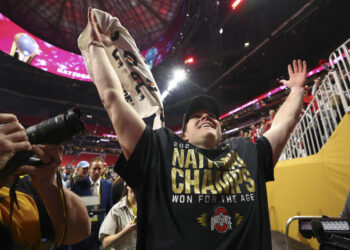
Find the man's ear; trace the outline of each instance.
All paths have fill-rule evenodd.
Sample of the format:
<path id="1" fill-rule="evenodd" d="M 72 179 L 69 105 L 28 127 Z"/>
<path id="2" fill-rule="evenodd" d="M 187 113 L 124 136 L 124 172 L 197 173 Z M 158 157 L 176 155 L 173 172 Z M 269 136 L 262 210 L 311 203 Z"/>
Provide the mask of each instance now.
<path id="1" fill-rule="evenodd" d="M 181 136 L 183 140 L 188 142 L 188 137 L 186 132 L 184 132 L 184 134 L 183 132 Z"/>

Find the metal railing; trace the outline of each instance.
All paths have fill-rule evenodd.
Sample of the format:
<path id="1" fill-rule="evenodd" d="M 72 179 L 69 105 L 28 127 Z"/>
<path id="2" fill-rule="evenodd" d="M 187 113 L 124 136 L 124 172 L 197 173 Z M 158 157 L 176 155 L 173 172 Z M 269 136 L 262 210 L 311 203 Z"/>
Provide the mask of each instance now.
<path id="1" fill-rule="evenodd" d="M 288 237 L 289 232 L 289 228 L 291 223 L 296 220 L 305 219 L 320 219 L 323 217 L 321 216 L 294 216 L 289 218 L 286 224 L 285 235 L 285 240 L 286 248 L 284 249 L 289 250 L 289 235 Z"/>
<path id="2" fill-rule="evenodd" d="M 345 43 L 341 45 L 338 49 L 331 54 L 329 59 L 332 69 L 333 69 L 338 73 L 340 80 L 337 84 L 337 89 L 341 95 L 340 95 L 342 103 L 345 108 L 345 112 L 350 112 L 350 57 L 349 53 L 350 49 L 350 39 L 348 39 Z"/>
<path id="3" fill-rule="evenodd" d="M 341 120 L 345 113 L 350 112 L 350 58 L 349 54 L 350 38 L 334 52 L 330 56 L 330 62 L 331 67 L 328 73 L 323 79 L 317 90 L 314 94 L 313 98 L 301 117 L 289 139 L 282 153 L 280 160 L 293 159 L 312 155 L 318 152 L 328 140 Z"/>

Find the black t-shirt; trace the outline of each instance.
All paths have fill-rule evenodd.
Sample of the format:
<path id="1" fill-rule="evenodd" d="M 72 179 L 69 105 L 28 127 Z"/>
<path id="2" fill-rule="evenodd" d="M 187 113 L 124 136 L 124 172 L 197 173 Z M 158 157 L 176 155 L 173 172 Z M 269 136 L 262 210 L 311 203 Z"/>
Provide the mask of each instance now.
<path id="1" fill-rule="evenodd" d="M 273 171 L 271 147 L 267 139 L 263 137 L 255 144 L 243 138 L 230 139 L 225 145 L 220 145 L 217 150 L 207 150 L 201 149 L 185 141 L 166 128 L 154 130 L 147 126 L 128 162 L 122 155 L 116 164 L 116 170 L 120 175 L 134 190 L 138 204 L 137 236 L 138 235 L 137 249 L 240 249 L 271 249 L 271 240 L 265 181 L 273 180 Z"/>

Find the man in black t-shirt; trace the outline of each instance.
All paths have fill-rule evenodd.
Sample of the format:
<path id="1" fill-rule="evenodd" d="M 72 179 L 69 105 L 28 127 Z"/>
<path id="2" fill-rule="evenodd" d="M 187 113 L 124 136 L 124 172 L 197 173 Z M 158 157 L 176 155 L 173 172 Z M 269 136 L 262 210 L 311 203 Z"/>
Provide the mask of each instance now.
<path id="1" fill-rule="evenodd" d="M 109 64 L 107 53 L 102 44 L 110 39 L 107 35 L 101 33 L 91 10 L 89 10 L 90 45 L 89 50 L 92 68 L 97 89 L 114 127 L 123 152 L 116 165 L 116 171 L 134 190 L 138 204 L 137 221 L 138 249 L 271 249 L 270 229 L 265 182 L 273 180 L 273 168 L 278 160 L 284 146 L 298 119 L 302 105 L 307 66 L 305 62 L 293 60 L 293 66 L 289 65 L 288 70 L 290 79 L 281 81 L 292 90 L 276 116 L 270 130 L 254 144 L 242 138 L 232 139 L 221 145 L 221 127 L 219 121 L 220 112 L 216 101 L 208 96 L 201 96 L 194 99 L 189 103 L 184 116 L 182 139 L 166 128 L 154 130 L 146 126 L 140 117 L 125 100 L 119 79 Z"/>

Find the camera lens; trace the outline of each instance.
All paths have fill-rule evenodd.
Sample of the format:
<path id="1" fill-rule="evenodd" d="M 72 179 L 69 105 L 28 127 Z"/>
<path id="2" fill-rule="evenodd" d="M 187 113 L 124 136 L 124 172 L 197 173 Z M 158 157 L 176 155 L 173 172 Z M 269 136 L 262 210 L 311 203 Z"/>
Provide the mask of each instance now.
<path id="1" fill-rule="evenodd" d="M 26 129 L 26 131 L 29 141 L 33 144 L 47 143 L 56 144 L 60 144 L 73 138 L 74 135 L 84 135 L 86 130 L 84 125 L 80 118 L 82 114 L 79 108 L 75 108 L 70 110 L 65 114 L 61 114 L 57 116 L 41 122 Z"/>

